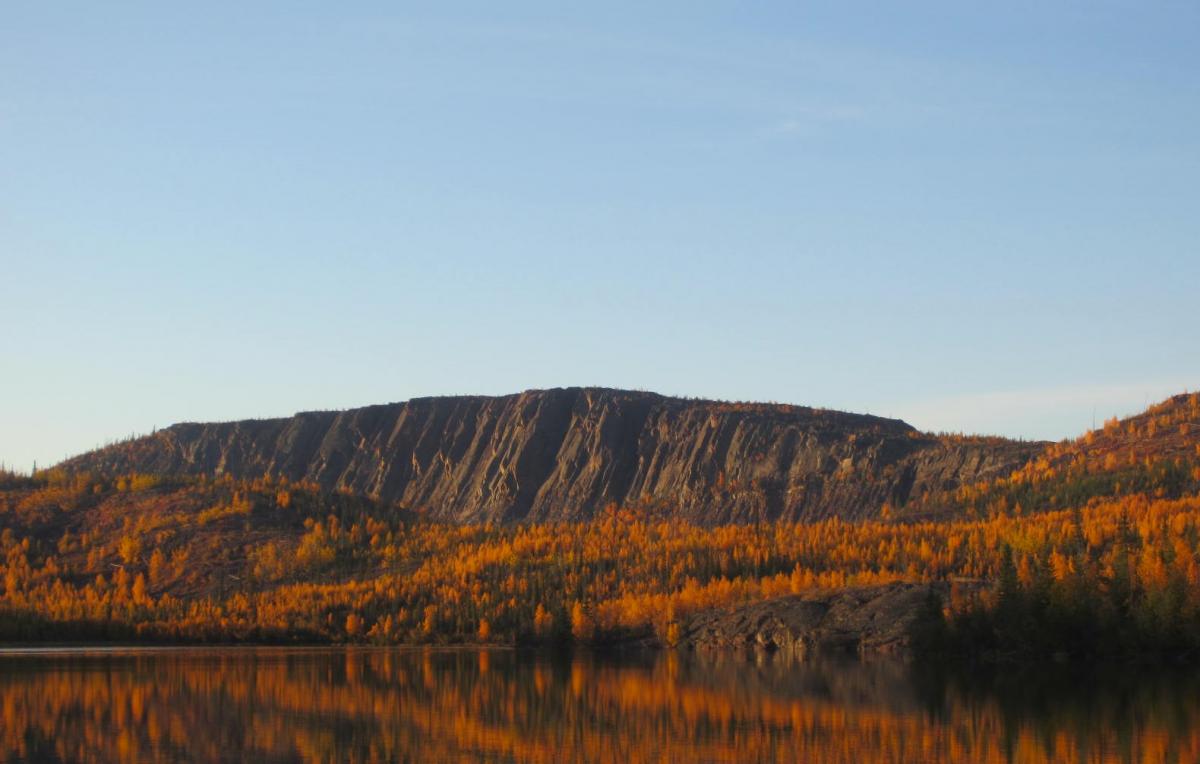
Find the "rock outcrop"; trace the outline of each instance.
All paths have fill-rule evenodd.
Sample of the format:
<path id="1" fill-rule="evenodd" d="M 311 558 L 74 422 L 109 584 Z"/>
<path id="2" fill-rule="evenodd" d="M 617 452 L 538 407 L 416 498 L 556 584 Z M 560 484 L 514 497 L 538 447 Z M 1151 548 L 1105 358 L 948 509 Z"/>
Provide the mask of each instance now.
<path id="1" fill-rule="evenodd" d="M 696 522 L 809 521 L 830 517 L 857 518 L 877 516 L 884 506 L 927 508 L 929 497 L 1021 467 L 1042 444 L 986 439 L 951 439 L 923 434 L 899 420 L 787 405 L 730 403 L 672 398 L 650 393 L 591 388 L 541 390 L 500 397 L 436 397 L 338 412 L 308 412 L 288 418 L 208 424 L 179 424 L 145 437 L 85 454 L 63 463 L 68 470 L 250 476 L 273 475 L 370 496 L 425 512 L 432 518 L 462 522 L 584 520 L 611 504 L 657 508 Z"/>
<path id="2" fill-rule="evenodd" d="M 683 630 L 679 645 L 699 650 L 748 649 L 778 650 L 801 656 L 824 650 L 901 652 L 907 648 L 911 629 L 932 591 L 940 600 L 946 596 L 945 585 L 896 583 L 887 585 L 819 591 L 761 601 L 722 610 L 706 611 L 692 617 Z"/>

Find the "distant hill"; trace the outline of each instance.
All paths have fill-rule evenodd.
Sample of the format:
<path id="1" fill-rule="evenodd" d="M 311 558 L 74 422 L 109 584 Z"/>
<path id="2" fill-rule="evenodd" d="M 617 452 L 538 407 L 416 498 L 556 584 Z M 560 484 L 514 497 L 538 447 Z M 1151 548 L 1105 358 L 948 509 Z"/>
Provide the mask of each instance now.
<path id="1" fill-rule="evenodd" d="M 991 438 L 944 437 L 922 433 L 902 421 L 798 406 L 680 399 L 650 393 L 596 388 L 535 390 L 501 397 L 435 397 L 337 412 L 308 412 L 288 418 L 209 424 L 179 424 L 141 438 L 88 453 L 64 462 L 63 469 L 103 474 L 226 475 L 245 480 L 267 475 L 398 504 L 434 519 L 462 522 L 586 520 L 611 505 L 663 509 L 678 518 L 705 524 L 762 521 L 810 521 L 833 516 L 855 519 L 934 506 L 960 487 L 1007 476 L 1044 450 L 1047 444 Z"/>

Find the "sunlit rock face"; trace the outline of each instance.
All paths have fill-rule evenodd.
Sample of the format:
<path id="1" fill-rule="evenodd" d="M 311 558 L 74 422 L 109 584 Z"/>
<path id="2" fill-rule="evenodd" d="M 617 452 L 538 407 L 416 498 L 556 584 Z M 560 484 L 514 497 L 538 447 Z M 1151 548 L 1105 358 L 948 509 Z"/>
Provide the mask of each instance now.
<path id="1" fill-rule="evenodd" d="M 810 590 L 804 593 L 698 612 L 688 620 L 681 632 L 679 643 L 690 648 L 715 649 L 741 648 L 778 650 L 803 656 L 815 651 L 903 652 L 909 643 L 911 631 L 931 594 L 940 604 L 949 597 L 949 585 L 895 582 L 883 585 Z M 970 590 L 978 586 L 968 582 L 963 588 Z"/>
<path id="2" fill-rule="evenodd" d="M 898 420 L 789 405 L 720 402 L 672 398 L 651 393 L 593 388 L 537 390 L 503 397 L 434 397 L 336 412 L 306 412 L 287 418 L 207 424 L 186 423 L 68 460 L 68 469 L 169 474 L 230 474 L 236 477 L 281 476 L 391 501 L 438 519 L 464 522 L 582 520 L 611 505 L 652 508 L 700 523 L 874 517 L 888 508 L 913 513 L 935 510 L 938 497 L 959 486 L 1003 474 L 1025 463 L 1043 445 L 991 439 L 946 438 L 924 434 Z"/>

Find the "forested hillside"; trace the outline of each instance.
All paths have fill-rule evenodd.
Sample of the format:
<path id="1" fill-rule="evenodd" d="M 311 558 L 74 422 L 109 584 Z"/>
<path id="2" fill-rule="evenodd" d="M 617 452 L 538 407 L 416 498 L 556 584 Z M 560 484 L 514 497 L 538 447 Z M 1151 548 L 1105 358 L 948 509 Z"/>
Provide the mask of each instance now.
<path id="1" fill-rule="evenodd" d="M 1120 651 L 1147 648 L 1177 652 L 1200 646 L 1200 454 L 1195 441 L 1200 399 L 1182 396 L 1069 443 L 1056 444 L 1006 476 L 955 489 L 938 498 L 936 517 L 913 519 L 899 514 L 871 519 L 702 525 L 676 516 L 669 507 L 608 507 L 586 522 L 448 524 L 401 505 L 277 477 L 256 479 L 75 472 L 60 468 L 29 477 L 6 474 L 0 482 L 0 552 L 3 556 L 2 637 L 9 639 L 99 639 L 403 642 L 680 642 L 699 613 L 807 593 L 901 582 L 942 582 L 944 598 L 921 638 L 938 649 L 963 649 L 964 642 L 1006 652 L 1058 650 L 1064 642 Z M 1042 633 L 1042 642 L 1027 645 L 1029 633 Z"/>
<path id="2" fill-rule="evenodd" d="M 1168 498 L 1194 494 L 1200 484 L 1197 469 L 1200 464 L 1200 394 L 1184 394 L 1168 399 L 1127 420 L 1109 419 L 1101 429 L 1090 431 L 1075 439 L 1049 445 L 1018 469 L 1009 474 L 962 486 L 948 504 L 976 514 L 1016 513 L 1079 506 L 1098 498 L 1132 495 Z"/>

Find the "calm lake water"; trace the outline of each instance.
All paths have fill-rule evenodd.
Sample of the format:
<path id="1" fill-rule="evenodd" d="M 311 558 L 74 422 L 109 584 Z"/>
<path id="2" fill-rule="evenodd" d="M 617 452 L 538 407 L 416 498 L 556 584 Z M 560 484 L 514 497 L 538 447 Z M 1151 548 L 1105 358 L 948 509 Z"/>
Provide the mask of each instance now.
<path id="1" fill-rule="evenodd" d="M 999 677 L 943 675 L 889 660 L 819 660 L 800 662 L 762 656 L 652 654 L 619 659 L 582 655 L 560 657 L 507 651 L 359 649 L 192 648 L 0 651 L 0 761 L 330 761 L 667 762 L 802 761 L 857 764 L 933 762 L 1200 762 L 1200 685 L 1190 673 L 1151 674 L 1128 670 L 1117 678 L 1037 672 L 1007 672 Z"/>

